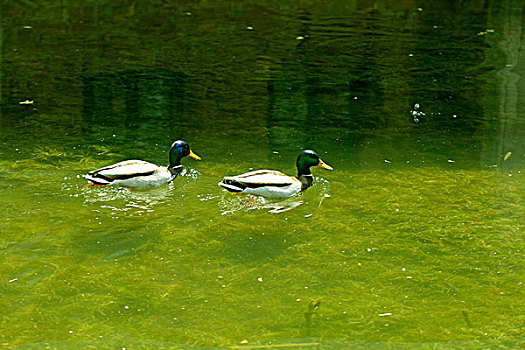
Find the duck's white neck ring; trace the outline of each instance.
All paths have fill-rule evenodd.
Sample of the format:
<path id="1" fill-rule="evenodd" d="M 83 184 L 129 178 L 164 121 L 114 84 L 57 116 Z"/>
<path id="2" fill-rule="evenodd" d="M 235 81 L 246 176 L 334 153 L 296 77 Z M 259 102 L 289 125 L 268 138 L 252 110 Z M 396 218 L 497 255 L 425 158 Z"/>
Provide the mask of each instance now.
<path id="1" fill-rule="evenodd" d="M 183 165 L 176 165 L 178 166 L 168 167 L 168 169 L 172 174 L 175 173 L 179 173 L 181 172 L 183 167 L 181 166 Z"/>
<path id="2" fill-rule="evenodd" d="M 179 166 L 169 167 L 168 168 L 168 169 L 172 175 L 173 176 L 169 179 L 168 183 L 172 182 L 180 173 L 182 170 L 182 165 L 177 165 Z"/>
<path id="3" fill-rule="evenodd" d="M 298 178 L 301 182 L 302 186 L 301 190 L 305 190 L 306 189 L 312 185 L 314 181 L 314 177 L 312 174 L 308 174 L 306 175 L 304 174 L 298 177 Z"/>

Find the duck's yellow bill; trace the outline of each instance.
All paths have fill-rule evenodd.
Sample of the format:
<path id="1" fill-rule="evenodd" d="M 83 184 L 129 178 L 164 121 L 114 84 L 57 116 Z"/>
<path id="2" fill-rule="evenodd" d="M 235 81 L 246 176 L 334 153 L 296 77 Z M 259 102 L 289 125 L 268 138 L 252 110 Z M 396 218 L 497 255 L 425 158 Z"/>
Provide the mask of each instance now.
<path id="1" fill-rule="evenodd" d="M 200 157 L 194 153 L 194 152 L 190 150 L 190 154 L 188 156 L 192 158 L 197 160 L 201 160 L 201 157 Z"/>
<path id="2" fill-rule="evenodd" d="M 333 170 L 333 168 L 327 164 L 325 163 L 320 159 L 318 164 L 316 165 L 318 166 L 325 169 L 329 170 Z"/>

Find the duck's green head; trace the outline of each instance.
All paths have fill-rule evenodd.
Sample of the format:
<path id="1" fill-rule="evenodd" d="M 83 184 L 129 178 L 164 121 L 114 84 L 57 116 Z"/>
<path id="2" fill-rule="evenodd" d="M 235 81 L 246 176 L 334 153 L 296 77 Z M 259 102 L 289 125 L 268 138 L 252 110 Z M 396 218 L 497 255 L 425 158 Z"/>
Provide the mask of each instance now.
<path id="1" fill-rule="evenodd" d="M 316 152 L 312 150 L 304 150 L 298 156 L 297 160 L 298 178 L 302 175 L 311 175 L 310 167 L 316 166 L 321 167 L 328 170 L 333 170 L 333 168 L 322 161 Z"/>
<path id="2" fill-rule="evenodd" d="M 170 163 L 169 168 L 172 168 L 181 165 L 181 158 L 188 156 L 197 160 L 201 159 L 199 156 L 192 152 L 187 142 L 180 140 L 176 140 L 171 146 L 169 154 L 169 159 Z"/>

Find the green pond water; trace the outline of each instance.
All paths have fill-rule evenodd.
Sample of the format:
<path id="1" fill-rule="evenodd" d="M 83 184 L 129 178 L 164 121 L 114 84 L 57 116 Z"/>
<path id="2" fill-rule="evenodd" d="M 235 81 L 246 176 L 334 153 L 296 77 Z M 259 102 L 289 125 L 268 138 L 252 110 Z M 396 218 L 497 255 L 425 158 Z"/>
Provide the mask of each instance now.
<path id="1" fill-rule="evenodd" d="M 525 314 L 524 269 L 525 179 L 525 4 L 521 1 L 180 1 L 87 1 L 1 2 L 0 53 L 0 235 L 0 347 L 11 349 L 185 349 L 189 348 L 304 349 L 512 349 L 524 346 Z M 151 191 L 88 187 L 83 175 L 91 170 L 133 157 L 167 166 L 169 145 L 176 139 L 184 139 L 203 160 L 183 159 L 184 171 L 174 182 Z M 296 174 L 295 159 L 302 149 L 314 149 L 334 171 L 314 167 L 315 185 L 300 195 L 279 202 L 230 193 L 216 185 L 225 176 L 265 168 Z"/>

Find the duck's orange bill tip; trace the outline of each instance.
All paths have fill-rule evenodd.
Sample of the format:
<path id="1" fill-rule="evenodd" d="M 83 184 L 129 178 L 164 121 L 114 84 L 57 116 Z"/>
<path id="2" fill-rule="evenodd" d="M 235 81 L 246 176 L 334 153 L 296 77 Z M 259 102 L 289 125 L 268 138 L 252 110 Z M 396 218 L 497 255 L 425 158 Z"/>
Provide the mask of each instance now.
<path id="1" fill-rule="evenodd" d="M 192 158 L 197 160 L 201 160 L 201 157 L 200 157 L 194 153 L 192 153 L 194 152 L 190 150 L 190 154 L 188 156 Z"/>
<path id="2" fill-rule="evenodd" d="M 333 168 L 332 167 L 325 163 L 320 159 L 318 165 L 316 166 L 318 166 L 325 169 L 329 170 L 333 170 Z"/>

